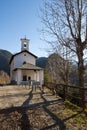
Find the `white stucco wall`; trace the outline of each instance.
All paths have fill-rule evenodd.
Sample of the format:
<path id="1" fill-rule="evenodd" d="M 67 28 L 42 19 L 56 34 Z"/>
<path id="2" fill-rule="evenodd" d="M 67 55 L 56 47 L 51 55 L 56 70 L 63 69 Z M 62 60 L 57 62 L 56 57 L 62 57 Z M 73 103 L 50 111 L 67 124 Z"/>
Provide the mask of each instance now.
<path id="1" fill-rule="evenodd" d="M 12 60 L 10 67 L 10 76 L 12 81 L 12 74 L 13 76 L 12 71 L 14 67 L 14 62 Z"/>
<path id="2" fill-rule="evenodd" d="M 40 74 L 40 78 L 39 79 L 41 84 L 44 84 L 44 71 L 42 70 L 38 72 L 40 73 L 39 76 Z"/>
<path id="3" fill-rule="evenodd" d="M 21 70 L 17 70 L 17 71 L 16 75 L 17 73 L 16 78 L 17 84 L 21 84 L 20 83 L 22 80 L 22 71 Z"/>
<path id="4" fill-rule="evenodd" d="M 23 63 L 25 61 L 27 63 L 29 63 L 35 65 L 36 59 L 36 58 L 26 52 L 24 52 L 20 54 L 15 56 L 13 60 L 14 60 L 14 68 L 20 67 Z M 26 55 L 26 56 L 25 57 L 25 55 Z"/>

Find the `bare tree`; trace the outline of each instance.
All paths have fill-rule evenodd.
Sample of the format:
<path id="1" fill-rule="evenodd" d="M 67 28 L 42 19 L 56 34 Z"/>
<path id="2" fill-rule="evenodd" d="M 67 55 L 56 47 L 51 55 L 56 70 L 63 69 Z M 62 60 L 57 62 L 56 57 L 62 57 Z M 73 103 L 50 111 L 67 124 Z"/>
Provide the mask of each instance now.
<path id="1" fill-rule="evenodd" d="M 66 84 L 67 86 L 70 82 L 69 83 L 69 78 L 70 66 L 69 62 L 56 53 L 52 53 L 54 54 L 51 54 L 48 58 L 47 66 L 46 67 L 50 76 L 52 82 L 62 84 Z"/>
<path id="2" fill-rule="evenodd" d="M 49 0 L 44 0 L 44 5 L 42 10 L 42 16 L 41 18 L 43 23 L 43 27 L 42 31 L 44 36 L 45 36 L 45 40 L 50 43 L 51 43 L 52 47 L 58 49 L 56 48 L 60 45 L 59 44 L 66 47 L 72 51 L 70 52 L 74 51 L 72 52 L 76 55 L 78 63 L 78 69 L 79 85 L 80 87 L 84 87 L 84 52 L 87 47 L 87 0 Z"/>

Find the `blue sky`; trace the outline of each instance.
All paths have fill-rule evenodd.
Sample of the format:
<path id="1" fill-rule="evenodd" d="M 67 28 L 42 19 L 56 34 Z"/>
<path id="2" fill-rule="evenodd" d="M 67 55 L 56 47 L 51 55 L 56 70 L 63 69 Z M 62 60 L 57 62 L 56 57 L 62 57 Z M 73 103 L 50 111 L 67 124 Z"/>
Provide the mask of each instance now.
<path id="1" fill-rule="evenodd" d="M 39 31 L 37 30 L 41 28 L 41 26 L 42 26 L 40 21 L 41 21 L 39 17 L 40 10 L 39 9 L 42 5 L 42 0 L 0 0 L 0 49 L 8 50 L 9 51 L 14 54 L 15 53 L 20 51 L 21 49 L 21 44 L 20 39 L 25 37 L 26 34 L 26 38 L 30 39 L 30 51 L 39 57 L 43 56 L 47 56 L 48 55 L 46 51 L 47 47 L 48 47 L 47 43 L 46 43 L 41 40 L 40 41 L 41 35 Z"/>

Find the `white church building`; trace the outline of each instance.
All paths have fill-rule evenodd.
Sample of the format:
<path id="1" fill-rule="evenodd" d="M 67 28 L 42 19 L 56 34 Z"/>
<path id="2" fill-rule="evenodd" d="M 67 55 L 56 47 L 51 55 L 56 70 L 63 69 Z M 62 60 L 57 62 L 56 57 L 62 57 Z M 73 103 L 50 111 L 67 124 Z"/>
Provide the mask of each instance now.
<path id="1" fill-rule="evenodd" d="M 10 73 L 11 81 L 15 81 L 18 83 L 16 84 L 21 84 L 22 81 L 32 81 L 39 82 L 42 86 L 44 79 L 44 72 L 42 68 L 36 66 L 36 62 L 37 56 L 36 56 L 29 51 L 29 39 L 23 38 L 25 39 L 21 39 L 21 51 L 13 55 L 12 56 L 10 60 Z"/>

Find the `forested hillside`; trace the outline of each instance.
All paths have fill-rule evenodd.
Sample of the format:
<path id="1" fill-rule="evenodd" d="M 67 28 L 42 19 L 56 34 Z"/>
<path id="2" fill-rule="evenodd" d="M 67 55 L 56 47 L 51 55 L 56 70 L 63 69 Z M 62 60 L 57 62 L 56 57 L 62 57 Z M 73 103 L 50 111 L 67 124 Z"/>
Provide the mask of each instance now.
<path id="1" fill-rule="evenodd" d="M 10 71 L 9 62 L 12 55 L 9 51 L 0 49 L 0 71 L 3 71 L 7 73 L 8 74 L 10 74 Z"/>
<path id="2" fill-rule="evenodd" d="M 10 76 L 9 78 L 10 70 L 9 62 L 12 55 L 9 51 L 0 49 L 0 85 L 4 84 L 8 84 L 10 81 Z"/>
<path id="3" fill-rule="evenodd" d="M 46 68 L 46 66 L 48 58 L 44 57 L 39 57 L 38 59 L 37 57 L 36 64 L 37 66 L 42 68 Z"/>

